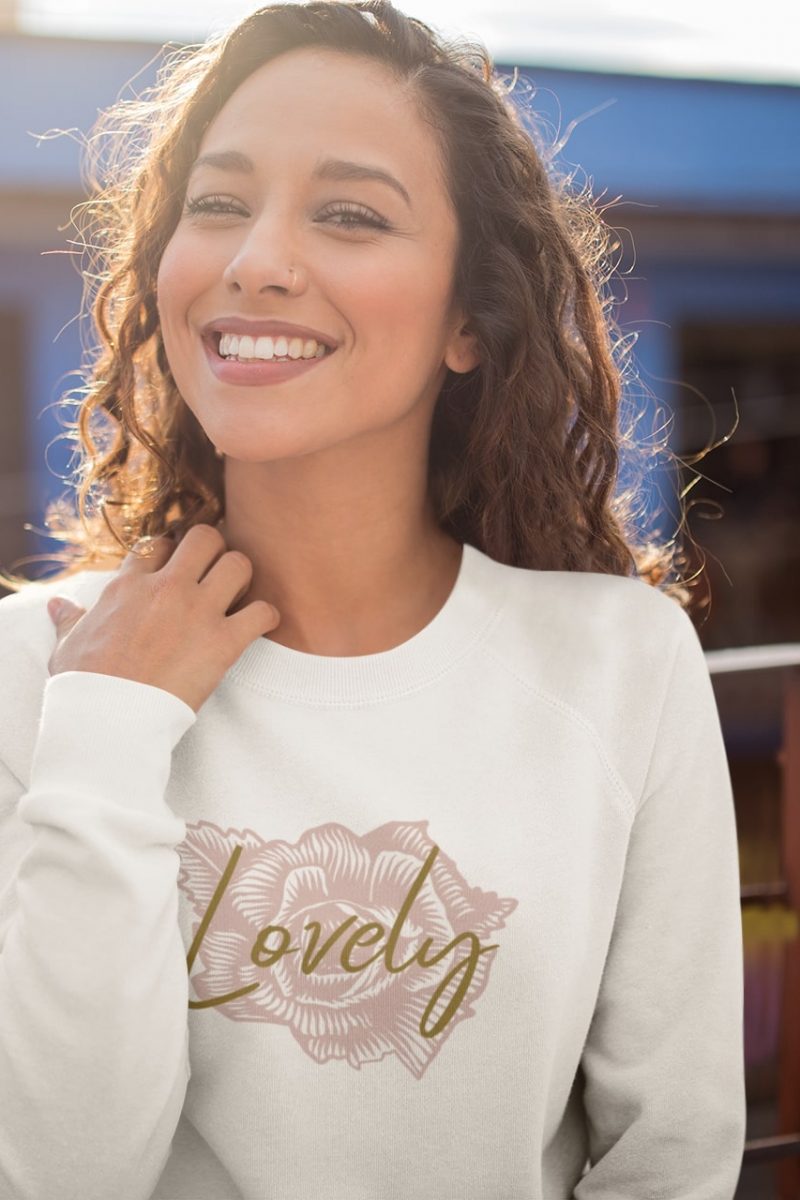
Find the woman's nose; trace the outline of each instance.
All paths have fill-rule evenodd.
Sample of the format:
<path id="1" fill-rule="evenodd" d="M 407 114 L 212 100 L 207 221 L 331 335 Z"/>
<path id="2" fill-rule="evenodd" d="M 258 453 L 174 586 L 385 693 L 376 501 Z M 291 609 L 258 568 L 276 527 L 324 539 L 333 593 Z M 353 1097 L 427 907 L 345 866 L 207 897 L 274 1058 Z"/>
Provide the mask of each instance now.
<path id="1" fill-rule="evenodd" d="M 256 294 L 268 287 L 276 287 L 294 292 L 300 286 L 299 275 L 293 255 L 287 248 L 290 244 L 284 228 L 277 220 L 270 223 L 262 222 L 252 227 L 225 269 L 223 279 L 226 284 Z"/>

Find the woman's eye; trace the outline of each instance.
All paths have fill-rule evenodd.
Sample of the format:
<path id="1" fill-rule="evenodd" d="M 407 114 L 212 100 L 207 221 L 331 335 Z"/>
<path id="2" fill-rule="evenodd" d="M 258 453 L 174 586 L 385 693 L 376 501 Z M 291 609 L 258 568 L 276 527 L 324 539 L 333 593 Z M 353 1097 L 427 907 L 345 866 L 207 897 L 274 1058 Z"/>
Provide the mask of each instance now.
<path id="1" fill-rule="evenodd" d="M 352 205 L 344 205 L 327 211 L 327 218 L 339 217 L 340 221 L 333 222 L 343 228 L 351 228 L 362 225 L 380 229 L 389 229 L 389 221 L 368 209 Z M 239 208 L 219 196 L 210 196 L 186 201 L 185 212 L 189 215 L 208 213 L 233 213 L 244 215 Z"/>
<path id="2" fill-rule="evenodd" d="M 363 209 L 358 206 L 344 206 L 328 211 L 328 216 L 339 216 L 347 218 L 342 225 L 346 228 L 360 224 L 382 229 L 389 229 L 389 222 L 379 215 L 368 210 Z"/>
<path id="3" fill-rule="evenodd" d="M 212 196 L 203 198 L 186 201 L 185 210 L 187 214 L 225 212 L 238 212 L 239 210 L 229 203 L 225 202 L 224 198 L 217 196 Z"/>

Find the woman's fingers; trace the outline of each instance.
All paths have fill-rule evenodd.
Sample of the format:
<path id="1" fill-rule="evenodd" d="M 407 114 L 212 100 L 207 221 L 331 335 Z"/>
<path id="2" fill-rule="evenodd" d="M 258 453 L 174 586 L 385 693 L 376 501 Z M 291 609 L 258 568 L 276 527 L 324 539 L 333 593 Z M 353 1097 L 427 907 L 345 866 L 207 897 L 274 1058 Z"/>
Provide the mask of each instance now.
<path id="1" fill-rule="evenodd" d="M 200 583 L 200 587 L 209 597 L 212 603 L 226 612 L 234 603 L 245 595 L 251 584 L 253 573 L 252 563 L 248 557 L 239 551 L 226 551 L 211 567 Z"/>
<path id="2" fill-rule="evenodd" d="M 177 545 L 169 536 L 155 538 L 143 549 L 141 543 L 130 552 L 89 611 L 78 609 L 53 619 L 57 629 L 57 642 L 49 663 L 50 674 L 73 670 L 84 670 L 125 677 L 170 691 L 197 711 L 247 644 L 276 626 L 281 618 L 272 605 L 262 600 L 251 602 L 229 618 L 228 610 L 249 588 L 253 571 L 251 562 L 242 552 L 228 551 L 221 533 L 210 525 L 200 524 L 191 528 Z"/>
<path id="3" fill-rule="evenodd" d="M 146 536 L 139 539 L 125 557 L 119 567 L 119 572 L 152 572 L 161 568 L 169 559 L 176 547 L 175 537 L 167 534 L 158 536 Z"/>
<path id="4" fill-rule="evenodd" d="M 177 545 L 166 566 L 168 573 L 178 573 L 183 577 L 190 577 L 199 582 L 218 558 L 226 552 L 226 543 L 220 531 L 209 524 L 199 523 L 188 530 Z"/>

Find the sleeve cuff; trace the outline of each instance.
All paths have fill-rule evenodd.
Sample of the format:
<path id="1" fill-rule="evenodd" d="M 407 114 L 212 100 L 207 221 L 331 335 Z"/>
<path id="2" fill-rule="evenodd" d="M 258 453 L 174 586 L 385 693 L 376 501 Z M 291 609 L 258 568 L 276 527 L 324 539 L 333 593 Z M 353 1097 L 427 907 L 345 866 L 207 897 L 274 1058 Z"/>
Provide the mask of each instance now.
<path id="1" fill-rule="evenodd" d="M 107 799 L 138 807 L 149 797 L 153 804 L 162 803 L 171 768 L 171 752 L 198 716 L 191 706 L 167 690 L 125 678 L 92 672 L 68 671 L 49 676 L 45 684 L 37 738 L 31 768 L 31 791 L 103 794 Z"/>

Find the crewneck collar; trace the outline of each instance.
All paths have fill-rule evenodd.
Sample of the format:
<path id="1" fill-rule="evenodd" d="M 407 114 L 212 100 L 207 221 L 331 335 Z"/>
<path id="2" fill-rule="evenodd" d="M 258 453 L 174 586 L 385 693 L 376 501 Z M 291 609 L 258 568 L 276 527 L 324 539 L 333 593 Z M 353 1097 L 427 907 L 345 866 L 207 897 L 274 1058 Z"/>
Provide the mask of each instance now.
<path id="1" fill-rule="evenodd" d="M 498 613 L 504 597 L 506 578 L 502 565 L 469 543 L 464 544 L 458 576 L 443 606 L 425 627 L 406 641 L 384 652 L 357 656 L 322 656 L 299 651 L 264 637 L 253 640 L 225 675 L 224 679 L 285 700 L 314 705 L 356 706 L 396 697 L 428 685 L 460 661 L 486 636 Z"/>

